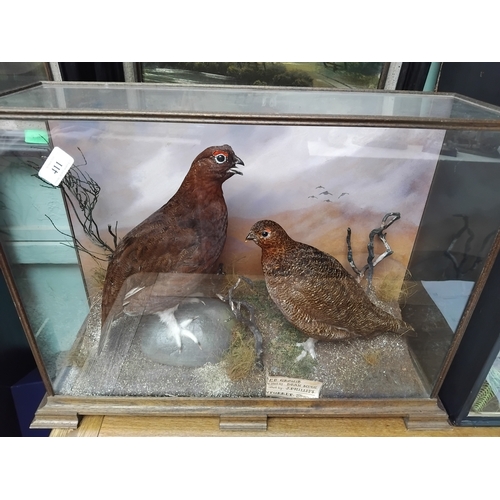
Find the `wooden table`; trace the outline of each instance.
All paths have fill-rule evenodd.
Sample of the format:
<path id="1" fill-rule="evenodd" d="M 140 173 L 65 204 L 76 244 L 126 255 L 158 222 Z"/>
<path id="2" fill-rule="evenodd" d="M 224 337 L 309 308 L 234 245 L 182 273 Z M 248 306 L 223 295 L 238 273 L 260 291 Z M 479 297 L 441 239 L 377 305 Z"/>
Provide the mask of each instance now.
<path id="1" fill-rule="evenodd" d="M 386 437 L 397 436 L 401 437 L 422 436 L 460 437 L 465 436 L 490 437 L 500 437 L 500 427 L 459 427 L 449 426 L 449 428 L 430 430 L 414 430 L 406 428 L 403 418 L 276 418 L 269 417 L 268 429 L 264 431 L 224 431 L 219 429 L 219 417 L 179 417 L 97 416 L 84 416 L 77 430 L 55 429 L 51 432 L 51 437 L 102 437 L 121 436 L 125 437 L 138 436 L 158 437 L 163 436 L 236 437 L 236 436 L 287 437 L 309 436 L 314 437 L 352 437 L 356 436 L 369 437 L 375 436 Z"/>

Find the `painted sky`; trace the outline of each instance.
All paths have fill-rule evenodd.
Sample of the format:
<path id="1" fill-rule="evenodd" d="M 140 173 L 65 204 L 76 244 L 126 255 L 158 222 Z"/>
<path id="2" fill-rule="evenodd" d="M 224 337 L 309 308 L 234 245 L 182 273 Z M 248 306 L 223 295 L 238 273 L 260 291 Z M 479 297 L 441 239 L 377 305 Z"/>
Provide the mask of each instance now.
<path id="1" fill-rule="evenodd" d="M 197 154 L 210 145 L 230 144 L 244 162 L 243 176 L 234 176 L 223 185 L 230 216 L 258 220 L 283 211 L 307 208 L 314 204 L 342 201 L 342 210 L 349 213 L 367 210 L 382 214 L 398 210 L 407 221 L 418 226 L 445 131 L 397 129 L 313 127 L 305 126 L 274 126 L 133 122 L 66 122 L 50 123 L 53 142 L 74 157 L 76 165 L 81 165 L 83 160 L 77 148 L 81 149 L 87 162 L 82 168 L 99 183 L 102 192 L 94 215 L 102 229 L 118 221 L 121 230 L 129 230 L 165 203 L 176 191 Z M 320 195 L 326 190 L 330 195 Z"/>

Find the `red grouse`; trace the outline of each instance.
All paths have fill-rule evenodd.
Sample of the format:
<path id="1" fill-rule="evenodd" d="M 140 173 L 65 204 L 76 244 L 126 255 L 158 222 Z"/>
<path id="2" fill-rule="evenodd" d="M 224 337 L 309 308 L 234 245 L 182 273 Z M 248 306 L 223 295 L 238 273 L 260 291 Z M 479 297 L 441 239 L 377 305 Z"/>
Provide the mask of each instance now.
<path id="1" fill-rule="evenodd" d="M 318 340 L 334 340 L 358 337 L 370 337 L 387 332 L 402 333 L 413 330 L 410 326 L 384 311 L 372 303 L 362 288 L 335 258 L 311 246 L 293 240 L 278 223 L 270 220 L 261 220 L 253 225 L 245 240 L 253 240 L 262 250 L 262 267 L 267 289 L 271 298 L 286 318 L 295 326 L 312 339 L 301 345 L 315 358 L 314 342 Z"/>
<path id="2" fill-rule="evenodd" d="M 121 288 L 127 278 L 138 273 L 172 273 L 175 288 L 182 290 L 187 297 L 197 283 L 197 274 L 215 272 L 219 258 L 225 244 L 228 219 L 227 209 L 223 194 L 222 184 L 235 174 L 241 174 L 237 165 L 245 165 L 229 145 L 209 147 L 200 153 L 194 160 L 180 187 L 169 201 L 128 233 L 119 243 L 109 262 L 103 289 L 101 318 L 102 330 L 99 351 L 104 346 L 112 318 L 106 321 Z M 157 314 L 174 336 L 180 350 L 181 346 L 180 336 L 186 336 L 197 342 L 193 334 L 184 328 L 188 323 L 177 325 L 174 313 L 182 298 L 172 297 L 155 306 L 151 312 Z M 145 288 L 140 286 L 128 292 L 124 299 L 128 301 L 133 294 Z M 182 276 L 193 273 L 193 279 L 188 279 L 183 290 Z"/>

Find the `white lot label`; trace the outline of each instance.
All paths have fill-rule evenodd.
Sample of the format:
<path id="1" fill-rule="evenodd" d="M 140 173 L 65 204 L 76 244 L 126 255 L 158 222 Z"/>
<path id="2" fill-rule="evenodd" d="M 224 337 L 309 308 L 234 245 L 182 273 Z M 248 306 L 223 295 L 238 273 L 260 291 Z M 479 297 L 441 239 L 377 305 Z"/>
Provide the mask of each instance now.
<path id="1" fill-rule="evenodd" d="M 266 396 L 274 397 L 297 398 L 319 398 L 319 394 L 322 386 L 322 382 L 312 381 L 308 380 L 284 377 L 278 377 L 268 376 L 266 380 Z"/>
<path id="2" fill-rule="evenodd" d="M 39 171 L 38 176 L 54 186 L 58 186 L 66 174 L 74 163 L 74 159 L 64 151 L 58 147 L 55 147 L 51 152 L 49 156 Z"/>

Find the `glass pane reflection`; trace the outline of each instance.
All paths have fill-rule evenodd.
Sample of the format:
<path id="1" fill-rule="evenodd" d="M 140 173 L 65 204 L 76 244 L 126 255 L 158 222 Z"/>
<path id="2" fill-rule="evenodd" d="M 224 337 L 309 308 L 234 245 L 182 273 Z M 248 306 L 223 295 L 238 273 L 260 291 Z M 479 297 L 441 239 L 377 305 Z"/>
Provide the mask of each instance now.
<path id="1" fill-rule="evenodd" d="M 349 117 L 426 118 L 476 120 L 499 120 L 500 111 L 456 96 L 443 94 L 423 94 L 403 92 L 375 92 L 327 90 L 323 89 L 283 89 L 278 93 L 272 89 L 255 87 L 251 88 L 225 87 L 129 84 L 63 84 L 47 82 L 40 86 L 0 97 L 0 110 L 11 108 L 43 110 L 62 110 L 98 112 L 126 112 L 188 114 L 239 115 L 259 117 L 264 115 L 302 117 Z"/>

